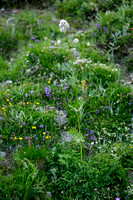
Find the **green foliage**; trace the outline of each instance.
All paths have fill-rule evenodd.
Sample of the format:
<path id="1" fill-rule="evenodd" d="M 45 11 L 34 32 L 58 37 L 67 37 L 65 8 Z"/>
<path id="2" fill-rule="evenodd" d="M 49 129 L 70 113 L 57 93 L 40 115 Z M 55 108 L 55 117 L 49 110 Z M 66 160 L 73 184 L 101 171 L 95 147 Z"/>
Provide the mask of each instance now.
<path id="1" fill-rule="evenodd" d="M 118 197 L 121 199 L 131 199 L 131 189 L 129 192 L 131 178 L 127 175 L 132 169 L 132 135 L 130 134 L 132 113 L 132 89 L 128 86 L 124 86 L 121 82 L 121 73 L 120 66 L 114 63 L 121 56 L 125 57 L 129 69 L 132 65 L 132 53 L 128 54 L 132 48 L 132 19 L 133 17 L 132 6 L 129 1 L 110 1 L 85 1 L 71 0 L 67 1 L 63 0 L 62 2 L 56 1 L 58 16 L 72 18 L 76 19 L 74 27 L 82 26 L 82 30 L 76 30 L 69 20 L 71 28 L 64 33 L 59 31 L 59 20 L 54 17 L 52 12 L 47 11 L 25 10 L 15 10 L 11 17 L 7 18 L 1 18 L 1 40 L 0 44 L 1 50 L 0 65 L 0 148 L 7 153 L 4 158 L 0 158 L 1 162 L 0 167 L 0 199 L 22 199 L 26 200 L 31 199 L 96 199 L 103 200 L 114 199 Z M 88 22 L 81 24 L 82 20 L 91 20 L 93 19 L 88 26 Z M 12 162 L 8 158 L 13 155 Z M 52 197 L 47 196 L 51 191 Z M 4 28 L 8 25 L 8 29 Z M 128 47 L 127 51 L 124 50 Z"/>
<path id="2" fill-rule="evenodd" d="M 1 177 L 0 182 L 0 199 L 9 199 L 13 200 L 14 198 L 17 199 L 25 199 L 23 200 L 30 199 L 41 199 L 45 198 L 45 194 L 44 187 L 45 189 L 44 182 L 46 179 L 44 176 L 42 179 L 38 177 L 38 171 L 37 167 L 33 164 L 27 159 L 26 158 L 23 160 L 18 160 L 17 166 L 18 164 L 18 169 L 16 168 L 12 173 L 12 175 L 4 176 Z"/>
<path id="3" fill-rule="evenodd" d="M 55 4 L 57 9 L 56 14 L 61 17 L 64 18 L 68 17 L 70 20 L 70 18 L 72 19 L 73 17 L 80 21 L 80 23 L 84 20 L 90 20 L 94 19 L 97 13 L 102 11 L 103 12 L 115 10 L 117 10 L 119 6 L 123 5 L 123 1 L 121 0 L 106 0 L 102 1 L 92 0 L 87 1 L 87 0 L 84 1 L 80 0 L 67 0 L 59 1 L 57 0 Z M 129 0 L 130 1 L 126 0 L 128 1 L 124 1 L 124 3 L 131 5 L 131 1 Z"/>
<path id="4" fill-rule="evenodd" d="M 92 199 L 97 197 L 103 199 L 107 199 L 110 197 L 115 198 L 116 192 L 121 194 L 122 199 L 124 196 L 124 191 L 127 186 L 127 172 L 121 164 L 121 160 L 119 157 L 111 155 L 111 150 L 108 152 L 103 152 L 95 154 L 95 156 L 89 158 L 88 162 L 84 161 L 80 161 L 80 159 L 77 153 L 73 151 L 70 152 L 69 146 L 60 152 L 60 147 L 58 146 L 52 150 L 52 157 L 49 158 L 50 162 L 47 167 L 50 167 L 49 174 L 50 178 L 51 176 L 51 181 L 50 186 L 53 193 L 54 198 L 72 199 L 76 198 L 85 199 Z M 107 191 L 109 187 L 109 193 Z M 121 192 L 121 188 L 123 192 Z"/>
<path id="5" fill-rule="evenodd" d="M 17 48 L 18 44 L 17 37 L 16 39 L 15 35 L 11 34 L 11 32 L 10 28 L 6 27 L 8 28 L 4 27 L 6 28 L 1 28 L 0 31 L 1 35 L 0 33 L 0 45 L 1 43 L 0 48 L 0 55 L 5 57 L 8 58 L 13 51 L 15 52 Z"/>
<path id="6" fill-rule="evenodd" d="M 113 11 L 107 11 L 104 13 L 102 13 L 102 12 L 97 15 L 97 22 L 94 26 L 93 24 L 93 29 L 92 33 L 99 44 L 100 47 L 102 47 L 110 52 L 110 58 L 114 60 L 114 59 L 118 62 L 121 57 L 123 57 L 127 56 L 128 50 L 126 49 L 130 48 L 130 42 L 132 39 L 132 33 L 131 29 L 133 25 L 132 22 L 133 14 L 132 9 L 133 11 L 132 6 L 126 5 L 122 5 L 118 10 L 117 12 Z"/>
<path id="7" fill-rule="evenodd" d="M 0 65 L 1 63 L 0 72 L 0 81 L 4 81 L 2 80 L 6 79 L 8 67 L 8 65 L 7 61 L 3 59 L 4 58 L 0 56 Z"/>

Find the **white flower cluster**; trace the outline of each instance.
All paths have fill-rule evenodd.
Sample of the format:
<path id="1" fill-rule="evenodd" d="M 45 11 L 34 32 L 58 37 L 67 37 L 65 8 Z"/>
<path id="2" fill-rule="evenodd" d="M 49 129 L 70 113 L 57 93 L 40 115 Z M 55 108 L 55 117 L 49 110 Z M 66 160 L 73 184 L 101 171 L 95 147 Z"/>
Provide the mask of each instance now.
<path id="1" fill-rule="evenodd" d="M 67 30 L 68 30 L 70 26 L 69 25 L 66 20 L 61 20 L 59 24 L 60 30 L 61 32 L 65 33 L 66 31 Z"/>
<path id="2" fill-rule="evenodd" d="M 87 46 L 90 47 L 90 43 L 88 41 Z"/>
<path id="3" fill-rule="evenodd" d="M 61 40 L 56 40 L 58 41 L 54 44 L 56 45 L 60 45 L 61 44 Z"/>
<path id="4" fill-rule="evenodd" d="M 77 39 L 76 37 L 73 41 L 74 43 L 78 43 L 79 41 L 78 37 Z"/>

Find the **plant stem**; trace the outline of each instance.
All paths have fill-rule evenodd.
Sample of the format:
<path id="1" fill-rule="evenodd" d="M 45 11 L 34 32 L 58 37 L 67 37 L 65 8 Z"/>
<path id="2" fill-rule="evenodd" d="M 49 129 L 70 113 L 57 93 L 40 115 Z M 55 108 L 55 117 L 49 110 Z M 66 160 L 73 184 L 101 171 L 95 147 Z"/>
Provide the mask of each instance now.
<path id="1" fill-rule="evenodd" d="M 82 153 L 83 155 L 82 150 L 82 142 L 80 138 L 80 151 L 81 157 L 81 161 L 83 160 L 83 156 Z M 79 133 L 81 133 L 80 130 L 80 116 L 78 119 L 78 123 Z"/>

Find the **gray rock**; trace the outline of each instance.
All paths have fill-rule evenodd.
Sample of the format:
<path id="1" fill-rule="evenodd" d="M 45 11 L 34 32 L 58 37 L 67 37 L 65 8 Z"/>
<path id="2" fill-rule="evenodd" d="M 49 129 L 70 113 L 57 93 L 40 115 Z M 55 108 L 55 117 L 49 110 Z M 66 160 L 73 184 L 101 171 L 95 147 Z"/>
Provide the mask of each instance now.
<path id="1" fill-rule="evenodd" d="M 57 121 L 60 126 L 67 124 L 68 122 L 67 113 L 68 115 L 67 111 L 59 110 L 57 110 L 57 115 L 58 121 Z"/>
<path id="2" fill-rule="evenodd" d="M 69 135 L 71 134 L 65 131 L 61 131 L 62 142 L 71 142 L 73 139 L 71 135 Z"/>
<path id="3" fill-rule="evenodd" d="M 6 155 L 6 153 L 1 151 L 0 152 L 0 156 L 5 157 Z"/>

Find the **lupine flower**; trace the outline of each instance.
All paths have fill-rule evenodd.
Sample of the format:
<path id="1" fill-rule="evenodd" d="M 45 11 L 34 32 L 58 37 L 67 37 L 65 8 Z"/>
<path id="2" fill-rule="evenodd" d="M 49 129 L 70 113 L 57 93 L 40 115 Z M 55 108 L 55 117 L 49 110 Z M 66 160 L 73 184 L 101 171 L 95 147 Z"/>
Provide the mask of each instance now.
<path id="1" fill-rule="evenodd" d="M 108 29 L 109 28 L 105 27 L 104 28 L 105 33 L 108 33 Z"/>
<path id="2" fill-rule="evenodd" d="M 94 36 L 96 36 L 96 33 L 94 32 L 91 34 Z"/>
<path id="3" fill-rule="evenodd" d="M 12 148 L 10 145 L 9 147 L 10 151 Z"/>
<path id="4" fill-rule="evenodd" d="M 45 87 L 44 91 L 47 97 L 51 97 L 52 96 L 51 91 L 52 91 L 50 87 Z"/>
<path id="5" fill-rule="evenodd" d="M 95 26 L 100 30 L 101 29 L 101 25 L 98 23 L 96 23 Z"/>
<path id="6" fill-rule="evenodd" d="M 44 128 L 44 125 L 40 125 L 39 127 Z"/>
<path id="7" fill-rule="evenodd" d="M 61 20 L 59 24 L 60 30 L 61 32 L 65 33 L 66 31 L 67 30 L 68 30 L 70 26 L 69 25 L 66 20 Z"/>

